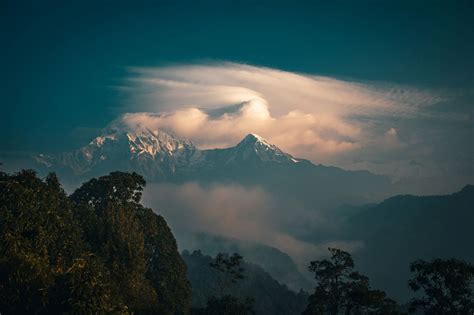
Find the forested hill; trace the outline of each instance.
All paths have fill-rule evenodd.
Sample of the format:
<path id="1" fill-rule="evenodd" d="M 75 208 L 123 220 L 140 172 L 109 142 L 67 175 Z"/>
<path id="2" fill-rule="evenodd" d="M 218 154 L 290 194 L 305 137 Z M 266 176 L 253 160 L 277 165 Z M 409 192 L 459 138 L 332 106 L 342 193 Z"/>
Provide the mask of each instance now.
<path id="1" fill-rule="evenodd" d="M 303 292 L 297 293 L 288 289 L 286 286 L 279 283 L 260 267 L 254 264 L 245 262 L 242 264 L 243 272 L 243 279 L 230 285 L 225 293 L 236 297 L 242 300 L 246 298 L 252 298 L 254 302 L 253 308 L 256 314 L 281 315 L 301 314 L 306 307 L 308 300 L 308 295 Z M 222 292 L 223 279 L 218 271 L 210 266 L 214 259 L 210 256 L 204 255 L 199 251 L 189 252 L 184 250 L 183 257 L 188 268 L 188 277 L 192 285 L 193 291 L 193 307 L 198 308 L 204 307 L 209 299 L 214 296 L 220 296 Z"/>
<path id="2" fill-rule="evenodd" d="M 474 253 L 472 249 L 474 213 L 474 185 L 467 185 L 460 191 L 450 195 L 434 196 L 415 196 L 407 195 L 392 197 L 379 204 L 366 207 L 356 211 L 354 215 L 350 217 L 341 229 L 344 238 L 362 240 L 365 246 L 355 256 L 362 270 L 369 275 L 375 285 L 384 289 L 392 296 L 402 301 L 406 301 L 411 294 L 406 284 L 410 276 L 409 263 L 417 258 L 430 259 L 439 257 L 444 258 L 456 257 L 468 261 L 474 261 Z"/>
<path id="3" fill-rule="evenodd" d="M 186 267 L 177 250 L 176 241 L 164 219 L 151 210 L 140 205 L 141 192 L 145 183 L 142 177 L 136 174 L 117 172 L 86 182 L 70 196 L 66 195 L 55 175 L 51 174 L 42 180 L 32 171 L 23 171 L 13 175 L 0 172 L 0 314 L 36 313 L 47 314 L 76 313 L 80 314 L 129 313 L 188 314 L 191 306 L 191 288 L 186 276 Z"/>

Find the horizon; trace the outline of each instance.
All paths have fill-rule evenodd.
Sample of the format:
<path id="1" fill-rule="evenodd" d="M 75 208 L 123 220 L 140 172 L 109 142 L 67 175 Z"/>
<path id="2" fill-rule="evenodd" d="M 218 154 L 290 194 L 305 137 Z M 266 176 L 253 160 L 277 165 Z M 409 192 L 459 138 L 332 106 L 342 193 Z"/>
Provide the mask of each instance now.
<path id="1" fill-rule="evenodd" d="M 174 314 L 202 314 L 215 303 L 241 303 L 247 297 L 254 298 L 256 315 L 315 313 L 315 303 L 330 303 L 314 288 L 325 284 L 317 269 L 339 257 L 357 274 L 347 275 L 346 299 L 355 287 L 365 291 L 367 313 L 374 307 L 383 315 L 385 307 L 394 307 L 393 314 L 404 312 L 411 299 L 416 297 L 410 266 L 421 270 L 437 262 L 471 270 L 474 185 L 474 2 L 468 0 L 332 1 L 209 0 L 199 1 L 59 1 L 7 0 L 0 3 L 0 23 L 2 31 L 0 142 L 0 238 L 21 252 L 0 251 L 0 274 L 9 275 L 8 286 L 0 285 L 0 313 L 28 308 L 56 313 L 88 306 L 77 313 L 106 313 L 112 310 Z M 234 267 L 242 263 L 250 274 L 249 278 L 220 291 L 219 272 L 209 267 L 209 261 Z M 68 280 L 70 270 L 74 277 L 98 273 L 84 292 L 92 292 L 93 297 L 77 297 L 56 283 L 88 285 L 87 281 Z M 20 286 L 39 276 L 53 280 L 31 289 Z M 31 306 L 25 297 L 29 294 L 43 302 Z M 37 270 L 37 261 L 46 272 L 29 275 L 29 270 Z M 467 283 L 474 279 L 474 272 L 462 279 Z M 63 256 L 72 261 L 59 266 Z M 16 258 L 27 267 L 19 269 Z"/>

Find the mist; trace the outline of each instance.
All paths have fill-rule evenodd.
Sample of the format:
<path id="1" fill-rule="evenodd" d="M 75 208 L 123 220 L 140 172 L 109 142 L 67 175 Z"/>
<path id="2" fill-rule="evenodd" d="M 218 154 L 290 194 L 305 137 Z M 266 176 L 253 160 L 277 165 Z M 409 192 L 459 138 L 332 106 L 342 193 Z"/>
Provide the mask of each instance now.
<path id="1" fill-rule="evenodd" d="M 200 234 L 216 235 L 231 239 L 254 242 L 273 247 L 289 255 L 296 263 L 301 272 L 305 272 L 309 261 L 326 256 L 328 246 L 341 248 L 352 252 L 356 251 L 362 247 L 362 243 L 356 240 L 322 239 L 316 242 L 306 241 L 296 235 L 306 233 L 310 228 L 316 231 L 326 231 L 329 235 L 332 230 L 337 229 L 337 222 L 331 221 L 330 217 L 325 212 L 286 203 L 262 188 L 255 186 L 244 186 L 236 184 L 202 184 L 194 182 L 179 185 L 175 184 L 151 184 L 146 187 L 143 197 L 143 203 L 152 208 L 166 219 L 176 236 L 180 249 L 199 249 L 194 236 Z"/>

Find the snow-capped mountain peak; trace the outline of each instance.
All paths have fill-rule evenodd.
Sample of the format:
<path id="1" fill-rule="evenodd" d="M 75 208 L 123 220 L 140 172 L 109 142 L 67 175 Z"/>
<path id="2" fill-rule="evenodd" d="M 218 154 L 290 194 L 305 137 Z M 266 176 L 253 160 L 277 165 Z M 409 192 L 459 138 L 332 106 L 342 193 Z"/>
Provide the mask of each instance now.
<path id="1" fill-rule="evenodd" d="M 102 133 L 87 144 L 77 150 L 53 156 L 39 155 L 35 157 L 36 161 L 48 169 L 54 169 L 80 175 L 104 174 L 114 170 L 135 171 L 152 180 L 166 180 L 172 178 L 178 178 L 222 168 L 224 169 L 231 165 L 242 167 L 253 166 L 260 167 L 274 163 L 285 164 L 294 164 L 303 161 L 294 158 L 260 136 L 252 133 L 243 138 L 236 146 L 227 149 L 201 150 L 194 146 L 190 141 L 179 138 L 163 130 L 154 130 L 138 125 L 130 125 L 123 119 L 118 119 L 103 129 Z"/>
<path id="2" fill-rule="evenodd" d="M 120 121 L 115 121 L 105 128 L 101 136 L 94 139 L 89 144 L 81 149 L 86 155 L 90 155 L 96 151 L 108 151 L 109 154 L 117 149 L 122 150 L 127 147 L 131 158 L 138 158 L 161 159 L 165 156 L 170 156 L 175 155 L 184 150 L 195 150 L 194 146 L 190 141 L 179 139 L 161 130 L 157 130 L 153 131 L 145 127 L 136 125 L 132 127 Z"/>
<path id="3" fill-rule="evenodd" d="M 258 158 L 258 160 L 265 162 L 271 161 L 274 162 L 283 162 L 298 163 L 299 161 L 291 156 L 291 155 L 283 151 L 278 147 L 276 145 L 272 144 L 259 135 L 253 133 L 249 133 L 233 150 L 239 155 L 241 159 Z"/>
<path id="4" fill-rule="evenodd" d="M 153 131 L 141 126 L 130 126 L 120 120 L 113 122 L 103 129 L 101 135 L 95 138 L 86 145 L 73 152 L 68 152 L 55 156 L 40 155 L 36 157 L 37 162 L 48 167 L 52 167 L 69 169 L 76 175 L 86 174 L 94 170 L 133 170 L 143 173 L 150 173 L 150 177 L 167 177 L 175 173 L 176 169 L 200 159 L 201 152 L 189 141 L 180 139 L 162 130 Z"/>

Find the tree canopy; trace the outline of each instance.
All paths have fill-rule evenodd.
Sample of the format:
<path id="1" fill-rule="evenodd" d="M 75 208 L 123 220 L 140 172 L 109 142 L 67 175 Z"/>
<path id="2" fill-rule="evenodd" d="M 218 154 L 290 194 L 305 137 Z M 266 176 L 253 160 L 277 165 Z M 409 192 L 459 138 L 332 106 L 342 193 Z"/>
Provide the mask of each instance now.
<path id="1" fill-rule="evenodd" d="M 309 271 L 313 273 L 317 282 L 316 290 L 309 298 L 309 304 L 303 314 L 307 315 L 314 314 L 330 314 L 335 315 L 343 313 L 346 314 L 359 314 L 363 313 L 378 314 L 392 314 L 397 313 L 397 306 L 395 302 L 387 298 L 385 292 L 378 290 L 371 289 L 368 278 L 354 270 L 354 261 L 349 253 L 339 249 L 333 248 L 327 248 L 331 254 L 330 259 L 319 260 L 310 262 Z"/>
<path id="2" fill-rule="evenodd" d="M 410 270 L 414 273 L 414 277 L 409 281 L 409 285 L 412 290 L 416 292 L 420 291 L 424 294 L 419 297 L 413 298 L 410 304 L 410 311 L 413 312 L 420 309 L 429 314 L 470 314 L 474 313 L 474 297 L 473 293 L 474 265 L 468 263 L 457 259 L 435 259 L 431 261 L 419 260 L 414 261 L 410 266 Z"/>
<path id="3" fill-rule="evenodd" d="M 65 193 L 54 173 L 42 180 L 31 170 L 11 175 L 0 172 L 0 312 L 5 314 L 28 313 L 139 313 L 182 314 L 189 313 L 191 300 L 190 285 L 186 277 L 186 267 L 177 250 L 176 242 L 164 219 L 139 203 L 145 182 L 138 174 L 117 172 L 86 182 L 70 196 Z"/>

